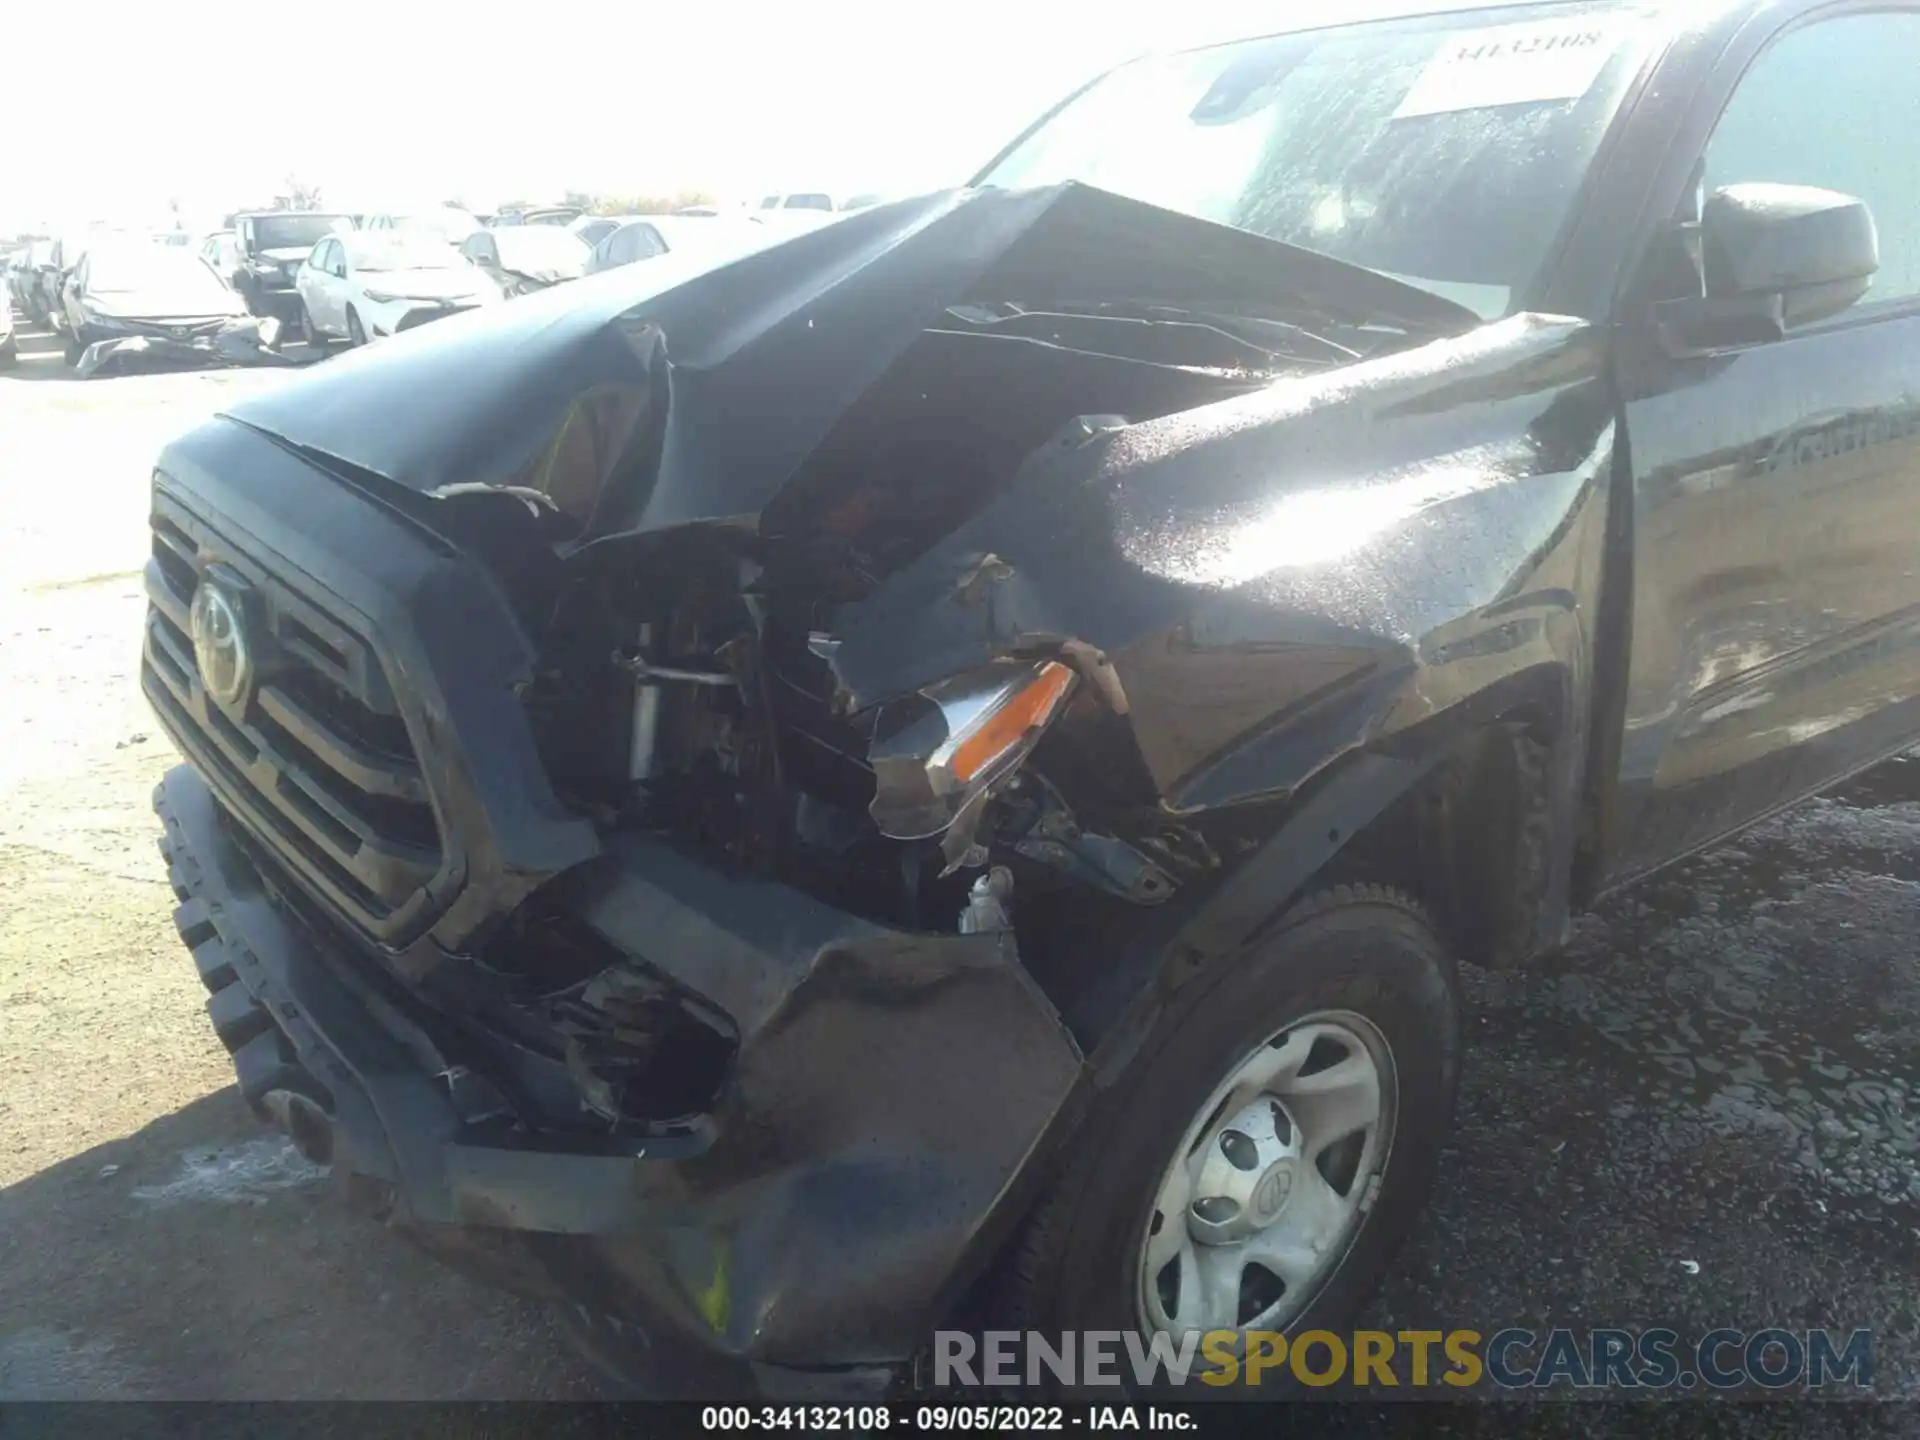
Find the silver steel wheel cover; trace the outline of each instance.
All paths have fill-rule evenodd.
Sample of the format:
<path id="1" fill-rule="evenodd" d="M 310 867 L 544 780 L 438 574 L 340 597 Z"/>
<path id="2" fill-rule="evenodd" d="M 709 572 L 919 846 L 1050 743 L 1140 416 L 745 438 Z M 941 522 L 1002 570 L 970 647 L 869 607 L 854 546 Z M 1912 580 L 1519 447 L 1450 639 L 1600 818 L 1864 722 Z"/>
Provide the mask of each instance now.
<path id="1" fill-rule="evenodd" d="M 1134 1266 L 1138 1321 L 1148 1334 L 1285 1329 L 1317 1295 L 1348 1254 L 1386 1173 L 1397 1115 L 1397 1074 L 1390 1049 L 1376 1025 L 1351 1011 L 1324 1011 L 1294 1020 L 1239 1060 L 1197 1111 L 1158 1184 Z"/>

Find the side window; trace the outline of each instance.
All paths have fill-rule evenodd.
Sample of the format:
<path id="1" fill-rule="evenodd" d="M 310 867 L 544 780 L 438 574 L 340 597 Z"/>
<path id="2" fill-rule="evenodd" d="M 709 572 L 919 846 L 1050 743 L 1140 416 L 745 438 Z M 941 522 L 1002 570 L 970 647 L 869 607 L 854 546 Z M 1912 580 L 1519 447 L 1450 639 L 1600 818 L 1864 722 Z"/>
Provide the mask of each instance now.
<path id="1" fill-rule="evenodd" d="M 667 247 L 656 229 L 650 225 L 639 225 L 634 227 L 636 242 L 636 258 L 649 258 L 664 253 Z"/>
<path id="2" fill-rule="evenodd" d="M 780 207 L 781 198 L 778 194 L 765 196 L 760 202 L 759 208 L 764 209 L 775 209 Z"/>
<path id="3" fill-rule="evenodd" d="M 1707 193 L 1727 184 L 1765 182 L 1817 186 L 1863 199 L 1872 212 L 1879 238 L 1880 267 L 1862 305 L 1920 295 L 1920 79 L 1920 13 L 1891 11 L 1848 15 L 1807 24 L 1776 39 L 1744 74 L 1719 121 L 1704 158 Z"/>
<path id="4" fill-rule="evenodd" d="M 785 208 L 830 211 L 833 207 L 829 196 L 818 193 L 803 193 L 788 196 L 785 202 Z"/>

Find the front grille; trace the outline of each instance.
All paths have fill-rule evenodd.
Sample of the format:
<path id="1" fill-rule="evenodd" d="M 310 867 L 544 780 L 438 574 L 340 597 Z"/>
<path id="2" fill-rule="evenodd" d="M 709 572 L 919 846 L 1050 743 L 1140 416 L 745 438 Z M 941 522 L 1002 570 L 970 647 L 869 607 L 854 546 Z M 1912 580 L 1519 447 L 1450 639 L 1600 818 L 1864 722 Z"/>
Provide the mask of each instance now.
<path id="1" fill-rule="evenodd" d="M 180 747 L 279 865 L 363 929 L 391 939 L 413 901 L 442 869 L 442 838 L 414 746 L 372 643 L 183 507 L 158 495 L 152 519 L 152 553 L 145 572 L 148 597 L 143 686 Z M 193 596 L 208 565 L 216 561 L 243 576 L 256 598 L 257 681 L 243 708 L 223 709 L 207 693 L 194 660 L 189 614 Z"/>
<path id="2" fill-rule="evenodd" d="M 127 330 L 134 334 L 181 340 L 213 337 L 234 322 L 229 318 L 212 318 L 200 320 L 162 321 L 147 321 L 139 320 L 122 322 Z"/>

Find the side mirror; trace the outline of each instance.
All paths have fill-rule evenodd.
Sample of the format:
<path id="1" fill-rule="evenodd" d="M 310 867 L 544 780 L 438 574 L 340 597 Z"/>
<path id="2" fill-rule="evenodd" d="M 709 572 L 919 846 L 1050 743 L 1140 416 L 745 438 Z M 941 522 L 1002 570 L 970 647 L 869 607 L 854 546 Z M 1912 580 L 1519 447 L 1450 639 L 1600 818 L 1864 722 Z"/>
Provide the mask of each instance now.
<path id="1" fill-rule="evenodd" d="M 1720 188 L 1707 199 L 1702 218 L 1703 250 L 1709 297 L 1779 294 L 1788 327 L 1830 317 L 1855 304 L 1868 290 L 1879 265 L 1877 230 L 1867 204 L 1858 198 L 1811 187 L 1751 183 Z"/>
<path id="2" fill-rule="evenodd" d="M 1856 197 L 1813 187 L 1765 183 L 1726 185 L 1706 197 L 1699 224 L 1700 255 L 1706 294 L 1664 306 L 1666 327 L 1685 349 L 1755 343 L 1781 338 L 1791 329 L 1843 312 L 1866 295 L 1879 264 L 1877 231 L 1868 205 Z"/>

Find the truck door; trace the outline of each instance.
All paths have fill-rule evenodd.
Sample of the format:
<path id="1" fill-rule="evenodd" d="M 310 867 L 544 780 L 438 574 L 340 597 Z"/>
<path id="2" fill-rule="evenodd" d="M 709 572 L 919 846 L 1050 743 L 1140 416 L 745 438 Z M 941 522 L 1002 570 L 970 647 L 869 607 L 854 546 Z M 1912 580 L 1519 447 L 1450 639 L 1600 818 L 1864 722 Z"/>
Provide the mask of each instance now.
<path id="1" fill-rule="evenodd" d="M 1910 744 L 1920 732 L 1920 79 L 1920 12 L 1825 9 L 1795 18 L 1759 47 L 1734 45 L 1727 63 L 1739 73 L 1701 154 L 1705 195 L 1731 183 L 1772 182 L 1827 188 L 1866 200 L 1877 227 L 1881 263 L 1865 296 L 1846 310 L 1771 338 L 1684 354 L 1622 334 L 1620 379 L 1634 479 L 1632 614 L 1618 800 L 1604 878 L 1619 881 L 1719 836 Z M 1710 88 L 1727 96 L 1727 75 Z"/>

